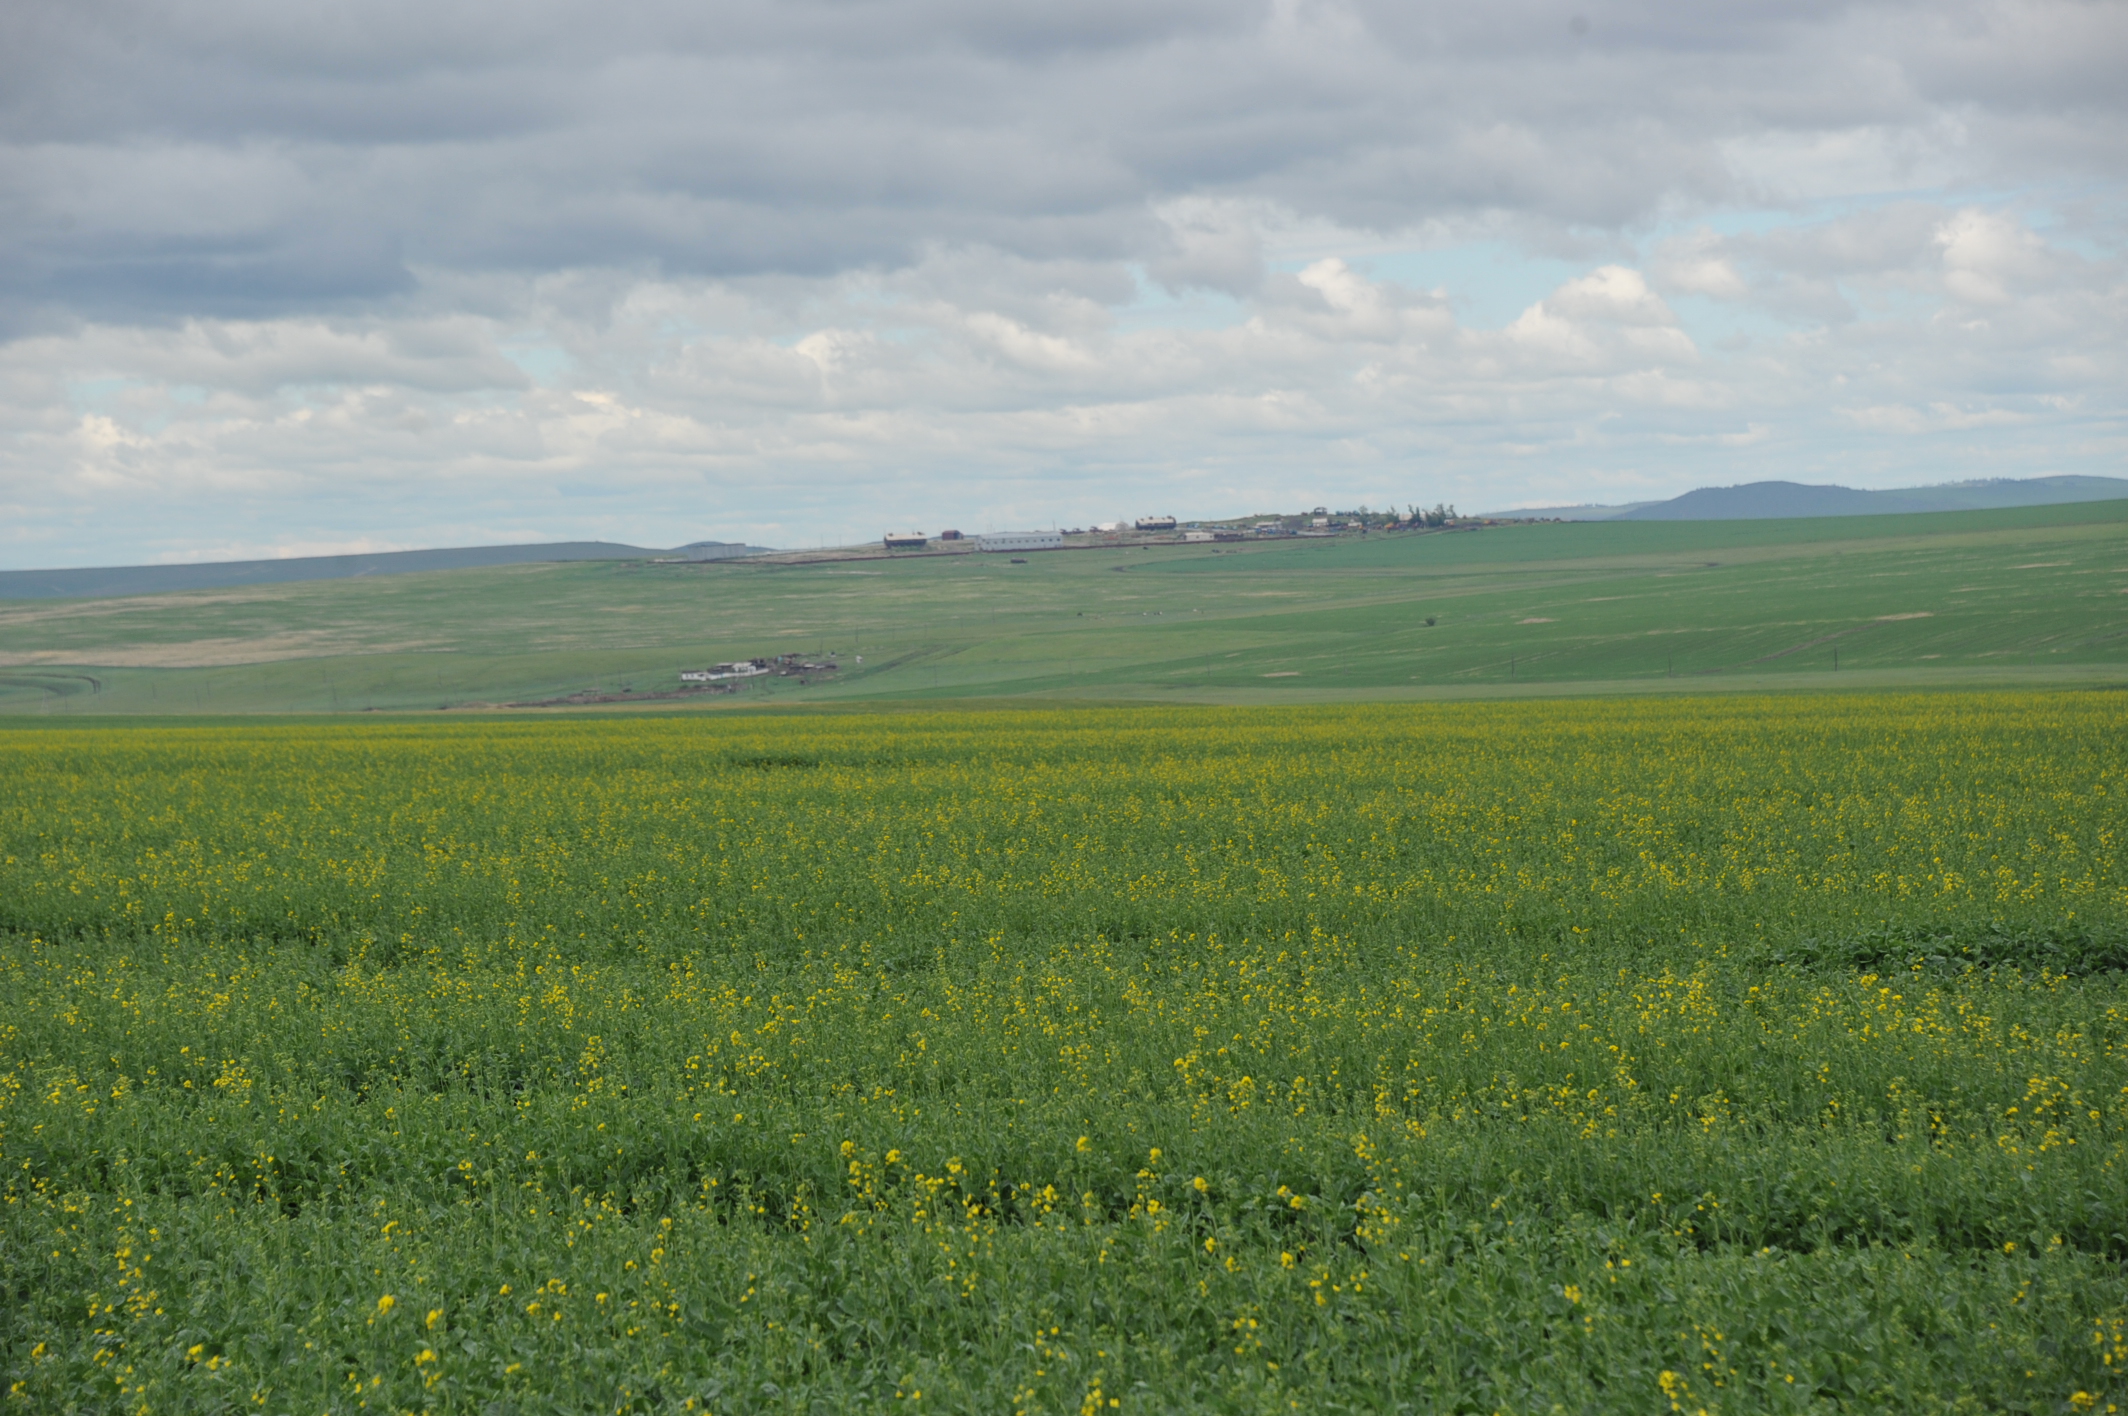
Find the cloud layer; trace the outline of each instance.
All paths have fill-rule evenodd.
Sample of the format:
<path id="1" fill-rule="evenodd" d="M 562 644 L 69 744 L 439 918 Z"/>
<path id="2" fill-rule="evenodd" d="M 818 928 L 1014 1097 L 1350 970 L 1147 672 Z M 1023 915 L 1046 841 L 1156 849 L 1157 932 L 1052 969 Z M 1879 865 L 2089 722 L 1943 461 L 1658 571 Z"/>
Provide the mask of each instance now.
<path id="1" fill-rule="evenodd" d="M 1163 508 L 1206 515 L 1296 503 L 1628 499 L 1771 475 L 1865 485 L 2122 468 L 2128 281 L 2122 258 L 2128 9 L 2106 4 L 1451 5 L 1104 1 L 1072 7 L 836 0 L 715 5 L 22 3 L 0 65 L 0 560 L 14 565 L 599 534 L 664 544 L 713 535 L 789 544 L 870 536 L 888 522 L 1008 526 Z"/>

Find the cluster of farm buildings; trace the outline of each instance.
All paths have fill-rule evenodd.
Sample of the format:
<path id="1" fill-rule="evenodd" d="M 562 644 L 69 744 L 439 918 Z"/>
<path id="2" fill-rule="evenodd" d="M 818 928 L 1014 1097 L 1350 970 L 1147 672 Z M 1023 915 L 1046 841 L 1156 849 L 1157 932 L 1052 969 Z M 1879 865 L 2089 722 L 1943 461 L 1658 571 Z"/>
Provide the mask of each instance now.
<path id="1" fill-rule="evenodd" d="M 683 683 L 736 685 L 736 681 L 766 676 L 797 677 L 803 685 L 812 676 L 836 672 L 839 666 L 837 654 L 829 653 L 817 661 L 793 654 L 712 664 L 706 668 L 682 671 L 678 676 Z M 861 655 L 855 661 L 863 663 Z"/>
<path id="2" fill-rule="evenodd" d="M 1359 511 L 1334 513 L 1320 506 L 1307 513 L 1211 523 L 1183 523 L 1170 514 L 1101 523 L 1085 528 L 984 533 L 971 538 L 952 528 L 933 535 L 917 531 L 888 533 L 881 539 L 887 553 L 974 550 L 990 553 L 1013 553 L 1118 544 L 1182 544 L 1244 541 L 1282 537 L 1328 537 L 1386 531 L 1491 524 L 1458 518 L 1453 508 L 1439 505 L 1429 511 L 1413 506 L 1406 513 Z M 841 666 L 837 654 L 829 653 L 816 659 L 793 654 L 720 663 L 680 672 L 680 680 L 694 692 L 728 693 L 737 691 L 746 681 L 773 677 L 794 678 L 802 685 L 835 674 Z"/>
<path id="3" fill-rule="evenodd" d="M 1283 536 L 1317 537 L 1454 524 L 1454 509 L 1438 506 L 1430 511 L 1412 508 L 1408 514 L 1356 512 L 1334 514 L 1322 506 L 1305 515 L 1272 517 L 1248 523 L 1182 524 L 1172 515 L 1157 515 L 1097 524 L 1089 528 L 985 533 L 973 538 L 976 551 L 997 553 L 1063 549 L 1076 538 L 1088 544 L 1133 534 L 1181 543 L 1228 542 Z M 932 536 L 920 531 L 888 532 L 881 540 L 886 551 L 923 551 L 935 544 L 960 550 L 970 538 L 950 528 Z"/>

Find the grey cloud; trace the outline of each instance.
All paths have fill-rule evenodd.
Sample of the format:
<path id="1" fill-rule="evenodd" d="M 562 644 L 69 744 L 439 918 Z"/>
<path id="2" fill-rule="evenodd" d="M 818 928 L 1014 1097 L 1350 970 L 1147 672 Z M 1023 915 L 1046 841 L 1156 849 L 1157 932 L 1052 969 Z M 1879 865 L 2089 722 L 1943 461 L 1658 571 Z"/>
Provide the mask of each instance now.
<path id="1" fill-rule="evenodd" d="M 1943 113 L 1958 110 L 1964 162 L 1984 167 L 2045 123 L 2121 102 L 2101 56 L 2122 51 L 2117 9 L 2069 5 L 1586 5 L 1211 4 L 1204 0 L 1033 7 L 939 0 L 727 4 L 389 3 L 350 8 L 213 0 L 165 5 L 30 0 L 0 74 L 0 150 L 16 179 L 4 257 L 33 297 L 102 317 L 321 308 L 406 294 L 405 264 L 469 272 L 636 265 L 715 276 L 904 267 L 934 245 L 991 247 L 1028 258 L 1139 262 L 1165 282 L 1246 291 L 1254 279 L 1246 242 L 1154 219 L 1155 208 L 1194 196 L 1262 200 L 1376 231 L 1503 211 L 1562 225 L 1629 226 L 1673 205 L 1720 202 L 1739 189 L 1724 143 L 1774 129 L 1803 137 L 1873 126 L 1937 152 Z M 2118 170 L 2119 155 L 2096 144 L 2058 154 L 2064 176 Z M 145 170 L 192 165 L 204 172 L 192 202 L 161 189 Z M 35 155 L 65 151 L 64 176 Z"/>
<path id="2" fill-rule="evenodd" d="M 522 390 L 532 385 L 520 367 L 497 352 L 492 331 L 471 320 L 358 322 L 338 325 L 321 321 L 189 324 L 176 330 L 149 329 L 132 334 L 114 354 L 137 377 L 178 385 L 193 385 L 264 400 L 282 390 L 336 386 L 387 387 L 407 393 L 450 395 L 481 391 Z"/>
<path id="3" fill-rule="evenodd" d="M 1940 204 L 1906 201 L 1821 221 L 1782 228 L 1761 237 L 1740 238 L 1733 244 L 1776 267 L 1799 274 L 1833 277 L 1867 275 L 1912 269 L 1931 256 L 1937 231 L 1945 214 Z"/>
<path id="4" fill-rule="evenodd" d="M 2121 8 L 2060 3 L 1505 3 L 1147 0 L 1036 7 L 963 0 L 759 0 L 595 6 L 584 0 L 395 0 L 338 9 L 254 0 L 17 0 L 0 58 L 0 440 L 0 556 L 48 563 L 68 535 L 106 545 L 226 544 L 225 521 L 320 540 L 606 534 L 662 545 L 706 534 L 766 541 L 873 533 L 876 521 L 1108 515 L 1146 488 L 1217 488 L 1233 510 L 1329 497 L 1474 502 L 1682 486 L 1706 477 L 1913 478 L 2117 465 L 2128 382 L 2128 276 L 2119 257 Z M 1488 249 L 1510 266 L 1476 319 Z M 615 489 L 608 502 L 549 493 L 591 484 Z M 1421 277 L 1428 253 L 1463 257 Z"/>
<path id="5" fill-rule="evenodd" d="M 1901 16 L 1915 40 L 1907 63 L 1920 90 L 1936 101 L 1980 104 L 2012 114 L 2032 112 L 2110 114 L 2128 113 L 2128 93 L 2120 81 L 2122 56 L 2128 53 L 2128 8 L 2106 2 L 2059 5 L 2033 4 L 1991 6 L 1975 14 L 1954 8 L 1920 7 Z"/>
<path id="6" fill-rule="evenodd" d="M 1243 204 L 1187 197 L 1170 204 L 1158 214 L 1165 228 L 1164 239 L 1143 262 L 1149 275 L 1173 291 L 1194 287 L 1246 295 L 1260 284 L 1264 273 L 1264 248 L 1258 215 Z"/>

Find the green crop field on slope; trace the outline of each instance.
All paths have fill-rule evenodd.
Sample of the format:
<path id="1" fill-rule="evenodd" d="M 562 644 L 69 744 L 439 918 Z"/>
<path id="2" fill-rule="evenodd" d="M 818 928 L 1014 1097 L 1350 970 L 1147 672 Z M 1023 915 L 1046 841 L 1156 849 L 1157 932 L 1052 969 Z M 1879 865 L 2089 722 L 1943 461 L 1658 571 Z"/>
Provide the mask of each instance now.
<path id="1" fill-rule="evenodd" d="M 2107 1413 L 2128 1395 L 2128 694 L 1993 692 L 1039 711 L 26 725 L 0 736 L 0 1411 L 31 1413 L 954 1413 L 1139 1416 L 1313 1412 Z"/>
<path id="2" fill-rule="evenodd" d="M 835 651 L 834 675 L 771 681 L 707 705 L 1012 697 L 1245 702 L 1731 687 L 2121 682 L 2128 669 L 2128 501 L 1998 511 L 1755 522 L 1542 524 L 1245 545 L 1079 549 L 1030 555 L 1022 565 L 991 555 L 707 564 L 548 564 L 132 598 L 0 603 L 0 712 L 56 714 L 415 710 L 552 701 L 574 693 L 643 698 L 675 690 L 680 669 L 727 658 Z"/>

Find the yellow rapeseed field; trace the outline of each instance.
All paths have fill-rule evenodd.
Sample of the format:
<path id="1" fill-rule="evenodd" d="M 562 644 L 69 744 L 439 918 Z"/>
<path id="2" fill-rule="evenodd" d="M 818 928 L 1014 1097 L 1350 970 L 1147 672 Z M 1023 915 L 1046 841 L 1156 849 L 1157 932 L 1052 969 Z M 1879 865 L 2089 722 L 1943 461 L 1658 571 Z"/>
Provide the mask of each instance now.
<path id="1" fill-rule="evenodd" d="M 0 1376 L 19 1411 L 1466 1410 L 1470 1411 L 2117 1410 L 2128 1394 L 2128 871 L 2122 867 L 2128 701 L 2113 693 L 1322 708 L 10 730 L 0 741 Z"/>

